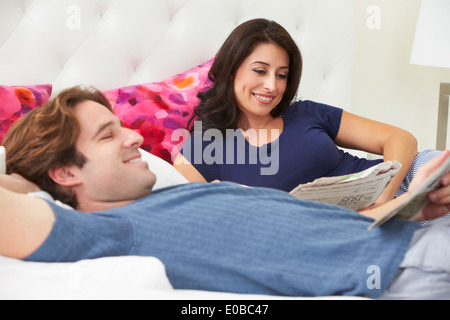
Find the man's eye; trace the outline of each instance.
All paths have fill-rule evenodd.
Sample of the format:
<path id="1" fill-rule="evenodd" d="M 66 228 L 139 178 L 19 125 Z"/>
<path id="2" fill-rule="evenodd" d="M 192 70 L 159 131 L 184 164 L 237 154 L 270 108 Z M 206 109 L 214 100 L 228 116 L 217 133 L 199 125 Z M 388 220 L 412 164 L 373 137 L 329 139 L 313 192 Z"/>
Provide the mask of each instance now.
<path id="1" fill-rule="evenodd" d="M 112 138 L 114 136 L 112 134 L 108 134 L 103 136 L 102 136 L 100 140 L 108 140 Z"/>

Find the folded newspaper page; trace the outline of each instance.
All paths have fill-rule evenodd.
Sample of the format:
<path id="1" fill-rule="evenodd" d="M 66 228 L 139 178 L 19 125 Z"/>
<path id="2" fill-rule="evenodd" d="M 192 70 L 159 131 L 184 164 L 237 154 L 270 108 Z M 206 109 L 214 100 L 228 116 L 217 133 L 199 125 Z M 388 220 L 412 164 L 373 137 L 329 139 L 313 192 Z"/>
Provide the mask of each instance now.
<path id="1" fill-rule="evenodd" d="M 299 199 L 322 202 L 336 205 L 357 211 L 373 204 L 381 194 L 385 188 L 401 167 L 401 164 L 397 161 L 387 161 L 360 172 L 343 176 L 319 178 L 310 183 L 302 184 L 293 189 L 290 194 Z"/>
<path id="2" fill-rule="evenodd" d="M 448 157 L 444 163 L 410 196 L 408 200 L 397 208 L 388 213 L 384 216 L 375 221 L 368 229 L 370 230 L 384 223 L 392 218 L 400 219 L 405 220 L 411 220 L 425 207 L 429 200 L 428 195 L 431 192 L 437 189 L 440 185 L 440 181 L 450 170 L 450 157 Z"/>

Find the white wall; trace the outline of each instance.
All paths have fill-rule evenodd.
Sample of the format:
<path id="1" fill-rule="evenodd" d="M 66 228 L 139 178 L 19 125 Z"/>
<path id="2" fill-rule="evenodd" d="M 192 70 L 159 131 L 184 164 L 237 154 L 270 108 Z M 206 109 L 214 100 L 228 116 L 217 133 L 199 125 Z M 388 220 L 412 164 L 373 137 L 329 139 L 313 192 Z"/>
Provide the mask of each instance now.
<path id="1" fill-rule="evenodd" d="M 362 116 L 392 124 L 403 128 L 411 132 L 417 137 L 419 144 L 419 150 L 436 147 L 437 118 L 440 82 L 450 82 L 450 69 L 413 65 L 409 64 L 421 0 L 355 0 L 355 56 L 352 112 Z"/>

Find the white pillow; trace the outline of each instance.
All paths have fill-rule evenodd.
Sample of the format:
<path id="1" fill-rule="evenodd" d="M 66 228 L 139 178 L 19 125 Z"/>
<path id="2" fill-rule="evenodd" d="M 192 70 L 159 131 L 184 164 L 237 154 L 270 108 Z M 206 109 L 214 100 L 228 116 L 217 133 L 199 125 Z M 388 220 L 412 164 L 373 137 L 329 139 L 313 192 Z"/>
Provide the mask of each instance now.
<path id="1" fill-rule="evenodd" d="M 6 172 L 5 155 L 5 148 L 2 146 L 0 146 L 0 174 L 5 174 Z"/>
<path id="2" fill-rule="evenodd" d="M 89 260 L 83 260 L 72 263 L 53 263 L 29 262 L 0 256 L 0 299 L 31 298 L 43 299 L 52 298 L 63 298 L 70 297 L 72 293 L 78 295 L 96 291 L 103 295 L 110 293 L 120 294 L 125 291 L 164 290 L 173 290 L 165 271 L 165 267 L 159 259 L 152 257 L 127 256 L 123 257 L 108 257 Z"/>
<path id="3" fill-rule="evenodd" d="M 170 164 L 162 159 L 144 150 L 140 149 L 139 150 L 142 156 L 142 160 L 147 162 L 150 170 L 157 176 L 157 180 L 153 189 L 154 190 L 174 185 L 188 183 L 187 179 L 180 173 Z"/>

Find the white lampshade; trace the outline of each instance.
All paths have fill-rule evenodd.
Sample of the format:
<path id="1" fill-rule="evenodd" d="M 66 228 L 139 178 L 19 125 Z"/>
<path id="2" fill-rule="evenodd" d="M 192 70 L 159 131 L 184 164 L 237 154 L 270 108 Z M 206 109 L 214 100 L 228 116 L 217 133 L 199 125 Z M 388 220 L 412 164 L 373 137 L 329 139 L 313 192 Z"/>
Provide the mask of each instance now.
<path id="1" fill-rule="evenodd" d="M 410 63 L 413 64 L 431 66 L 437 67 L 450 68 L 450 0 L 422 0 L 417 27 Z"/>

